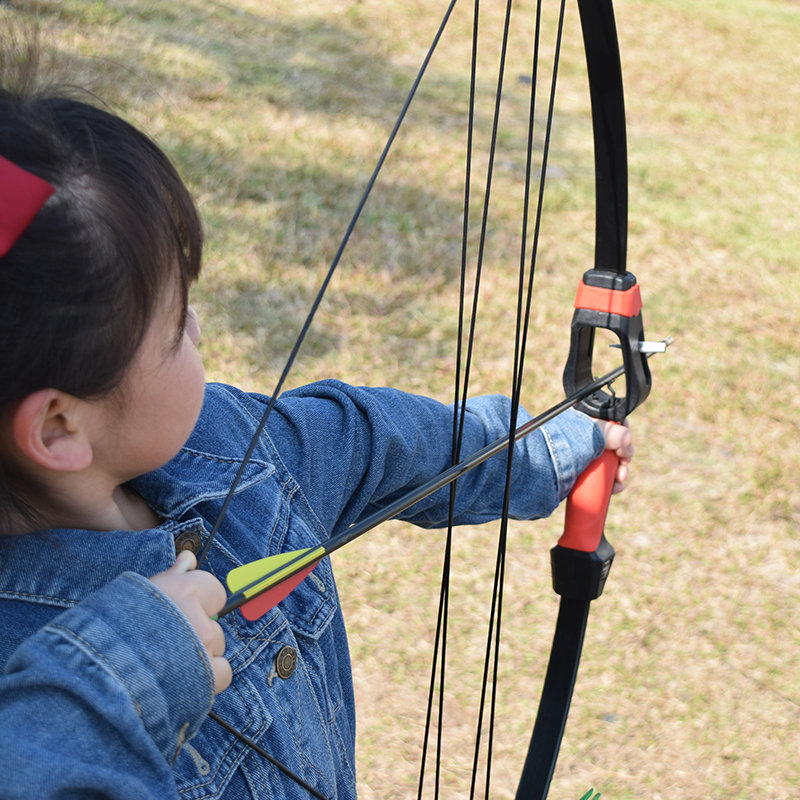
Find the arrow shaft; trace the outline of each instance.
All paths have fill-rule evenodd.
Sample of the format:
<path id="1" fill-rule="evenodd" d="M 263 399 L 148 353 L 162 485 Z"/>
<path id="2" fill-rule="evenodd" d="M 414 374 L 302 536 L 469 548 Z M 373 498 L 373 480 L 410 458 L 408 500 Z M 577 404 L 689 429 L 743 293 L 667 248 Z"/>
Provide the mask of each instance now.
<path id="1" fill-rule="evenodd" d="M 624 374 L 624 366 L 620 366 L 578 391 L 559 403 L 520 426 L 511 434 L 506 434 L 392 503 L 360 521 L 328 541 L 324 546 L 328 554 L 350 542 L 382 523 L 392 518 L 441 488 L 450 484 L 477 466 L 505 449 L 511 441 L 516 442 L 575 405 Z"/>
<path id="2" fill-rule="evenodd" d="M 386 521 L 394 517 L 439 489 L 450 484 L 469 471 L 506 448 L 512 440 L 516 442 L 609 384 L 625 373 L 624 366 L 620 366 L 581 388 L 560 402 L 517 428 L 513 433 L 506 434 L 457 464 L 451 467 L 392 503 L 365 518 L 312 549 L 302 551 L 294 558 L 261 576 L 232 595 L 216 617 L 220 617 L 240 607 L 260 594 L 289 579 L 309 566 L 311 552 L 315 561 L 330 554 Z"/>

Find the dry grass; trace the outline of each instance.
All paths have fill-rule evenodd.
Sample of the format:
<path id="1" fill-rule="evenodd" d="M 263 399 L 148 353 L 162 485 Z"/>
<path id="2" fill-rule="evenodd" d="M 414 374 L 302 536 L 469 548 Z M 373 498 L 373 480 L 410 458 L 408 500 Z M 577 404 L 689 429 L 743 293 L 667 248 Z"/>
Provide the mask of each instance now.
<path id="1" fill-rule="evenodd" d="M 654 367 L 655 390 L 633 421 L 638 439 L 637 469 L 629 492 L 613 504 L 607 531 L 618 556 L 605 595 L 594 606 L 576 696 L 551 796 L 570 800 L 594 785 L 606 798 L 688 800 L 704 797 L 789 799 L 800 797 L 800 551 L 798 306 L 800 82 L 800 7 L 797 2 L 620 0 L 617 12 L 625 65 L 631 174 L 630 267 L 643 284 L 650 337 L 674 334 L 677 344 Z M 204 318 L 204 346 L 210 376 L 269 391 L 437 24 L 438 6 L 428 0 L 290 3 L 273 0 L 111 0 L 99 2 L 41 0 L 0 6 L 0 21 L 37 15 L 46 36 L 83 82 L 157 137 L 176 160 L 202 205 L 209 235 L 206 275 L 194 298 Z M 291 382 L 336 375 L 352 382 L 386 383 L 447 398 L 451 391 L 459 246 L 464 113 L 458 99 L 466 85 L 466 7 L 458 12 L 322 308 Z M 341 552 L 336 560 L 350 630 L 359 700 L 361 793 L 364 798 L 409 797 L 415 791 L 442 541 L 437 535 L 390 524 Z M 592 251 L 591 162 L 576 18 L 571 3 L 550 196 L 539 269 L 526 405 L 535 410 L 558 400 L 572 293 Z M 512 528 L 492 798 L 513 796 L 543 674 L 554 618 L 547 549 L 560 533 L 555 520 Z M 473 391 L 508 389 L 526 90 L 522 61 L 511 68 L 488 251 Z M 466 796 L 495 531 L 490 526 L 458 532 L 443 797 Z M 486 145 L 491 75 L 480 81 L 479 142 Z M 526 4 L 520 4 L 514 53 L 524 36 Z M 495 9 L 486 11 L 486 31 L 500 19 Z"/>

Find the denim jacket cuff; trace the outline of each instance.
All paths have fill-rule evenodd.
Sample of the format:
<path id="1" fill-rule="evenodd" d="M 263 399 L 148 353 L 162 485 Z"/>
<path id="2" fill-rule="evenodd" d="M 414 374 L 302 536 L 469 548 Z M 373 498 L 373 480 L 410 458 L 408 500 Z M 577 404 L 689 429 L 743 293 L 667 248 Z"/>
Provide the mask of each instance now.
<path id="1" fill-rule="evenodd" d="M 135 573 L 126 572 L 70 610 L 56 618 L 47 627 L 78 646 L 83 655 L 115 680 L 127 695 L 151 738 L 168 762 L 172 762 L 186 740 L 195 735 L 212 705 L 214 681 L 209 659 L 193 628 L 178 607 L 150 581 Z"/>
<path id="2" fill-rule="evenodd" d="M 586 414 L 570 409 L 553 420 L 542 428 L 555 470 L 559 501 L 565 499 L 571 490 L 580 474 L 587 468 L 589 464 L 603 452 L 605 440 L 599 426 Z"/>

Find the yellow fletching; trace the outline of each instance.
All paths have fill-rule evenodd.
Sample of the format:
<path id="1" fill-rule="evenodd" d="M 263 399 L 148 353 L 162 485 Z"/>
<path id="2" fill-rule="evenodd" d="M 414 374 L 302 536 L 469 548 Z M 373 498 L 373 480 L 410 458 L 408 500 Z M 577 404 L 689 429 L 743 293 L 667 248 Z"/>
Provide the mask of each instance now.
<path id="1" fill-rule="evenodd" d="M 229 589 L 232 593 L 239 592 L 248 587 L 244 592 L 244 596 L 251 597 L 281 583 L 289 573 L 295 572 L 322 558 L 326 552 L 323 546 L 286 552 L 245 564 L 230 571 L 225 579 Z"/>

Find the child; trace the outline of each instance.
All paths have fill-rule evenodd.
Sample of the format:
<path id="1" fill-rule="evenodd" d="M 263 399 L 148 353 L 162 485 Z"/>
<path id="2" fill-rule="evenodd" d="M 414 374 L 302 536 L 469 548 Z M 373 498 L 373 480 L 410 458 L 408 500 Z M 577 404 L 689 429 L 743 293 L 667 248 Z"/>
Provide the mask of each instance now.
<path id="1" fill-rule="evenodd" d="M 175 798 L 355 797 L 354 704 L 346 636 L 330 565 L 326 558 L 283 602 L 256 622 L 234 612 L 212 623 L 227 594 L 219 582 L 235 565 L 318 543 L 450 466 L 451 410 L 431 400 L 388 389 L 354 388 L 332 380 L 287 392 L 278 400 L 201 571 L 191 567 L 204 542 L 264 408 L 266 398 L 204 381 L 197 320 L 188 305 L 188 288 L 201 271 L 201 226 L 190 195 L 164 154 L 141 133 L 103 109 L 62 93 L 0 90 L 0 665 L 0 794 L 4 798 L 58 797 Z M 568 493 L 576 477 L 606 446 L 622 458 L 617 477 L 620 489 L 633 451 L 629 432 L 621 426 L 599 426 L 578 412 L 568 412 L 517 443 L 510 514 L 527 519 L 548 515 Z M 479 523 L 500 515 L 506 459 L 500 455 L 471 471 L 458 484 L 456 523 Z M 506 433 L 510 403 L 499 396 L 470 401 L 462 453 L 469 454 Z M 447 523 L 447 488 L 410 508 L 404 517 L 427 528 Z M 213 712 L 296 775 L 295 780 L 207 715 Z"/>

